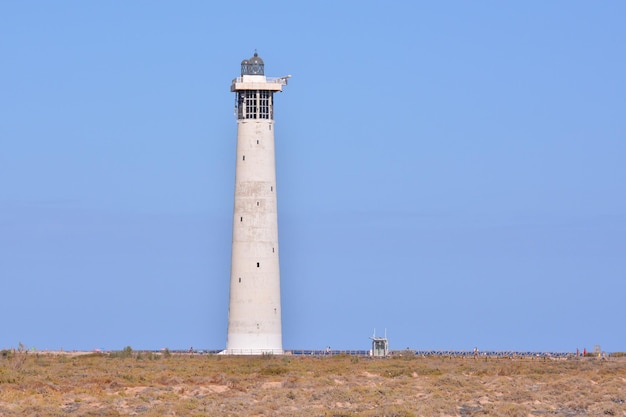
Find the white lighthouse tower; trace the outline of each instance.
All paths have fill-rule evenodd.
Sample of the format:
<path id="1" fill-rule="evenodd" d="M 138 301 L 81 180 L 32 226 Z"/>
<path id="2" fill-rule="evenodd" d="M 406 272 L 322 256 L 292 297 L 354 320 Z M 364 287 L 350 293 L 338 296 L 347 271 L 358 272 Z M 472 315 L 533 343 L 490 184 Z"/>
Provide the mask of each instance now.
<path id="1" fill-rule="evenodd" d="M 264 62 L 255 51 L 253 58 L 241 61 L 241 76 L 232 81 L 231 91 L 236 93 L 237 139 L 234 211 L 227 345 L 224 354 L 283 354 L 282 338 L 279 259 L 275 157 L 273 100 L 275 92 L 281 92 L 289 77 L 266 78 L 264 68 Z"/>

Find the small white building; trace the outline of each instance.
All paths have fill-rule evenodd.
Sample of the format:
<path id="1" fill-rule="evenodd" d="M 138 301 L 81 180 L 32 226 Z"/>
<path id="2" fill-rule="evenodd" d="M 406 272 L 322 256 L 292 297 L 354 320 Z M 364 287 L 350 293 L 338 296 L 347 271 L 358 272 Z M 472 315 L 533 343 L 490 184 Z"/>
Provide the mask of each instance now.
<path id="1" fill-rule="evenodd" d="M 369 354 L 374 357 L 386 357 L 388 354 L 388 340 L 385 335 L 385 337 L 376 337 L 375 335 L 371 337 L 372 343 L 372 348 Z"/>

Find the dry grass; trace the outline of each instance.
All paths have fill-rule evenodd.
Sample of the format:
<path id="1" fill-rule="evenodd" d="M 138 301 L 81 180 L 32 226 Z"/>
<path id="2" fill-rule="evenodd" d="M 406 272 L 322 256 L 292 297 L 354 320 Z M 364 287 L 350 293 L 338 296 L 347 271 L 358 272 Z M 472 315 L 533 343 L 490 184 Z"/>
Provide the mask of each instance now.
<path id="1" fill-rule="evenodd" d="M 340 356 L 318 358 L 289 356 L 241 357 L 139 354 L 135 353 L 115 357 L 97 354 L 74 356 L 17 353 L 0 358 L 0 417 L 89 416 L 185 416 L 289 416 L 332 417 L 354 416 L 373 417 L 452 416 L 626 416 L 626 358 L 565 360 L 523 359 L 482 359 L 399 357 L 377 359 Z"/>

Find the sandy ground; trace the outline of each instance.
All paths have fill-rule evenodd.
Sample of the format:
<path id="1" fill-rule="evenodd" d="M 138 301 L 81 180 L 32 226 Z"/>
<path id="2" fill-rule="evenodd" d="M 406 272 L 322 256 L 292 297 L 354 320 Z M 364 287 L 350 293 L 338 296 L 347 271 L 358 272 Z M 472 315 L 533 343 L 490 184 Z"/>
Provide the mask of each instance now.
<path id="1" fill-rule="evenodd" d="M 313 416 L 566 416 L 626 416 L 626 359 L 540 360 L 480 360 L 449 358 L 395 358 L 379 359 L 344 357 L 322 358 L 181 356 L 161 357 L 142 355 L 123 358 L 72 352 L 28 354 L 21 364 L 11 358 L 0 360 L 0 417 L 29 416 Z"/>

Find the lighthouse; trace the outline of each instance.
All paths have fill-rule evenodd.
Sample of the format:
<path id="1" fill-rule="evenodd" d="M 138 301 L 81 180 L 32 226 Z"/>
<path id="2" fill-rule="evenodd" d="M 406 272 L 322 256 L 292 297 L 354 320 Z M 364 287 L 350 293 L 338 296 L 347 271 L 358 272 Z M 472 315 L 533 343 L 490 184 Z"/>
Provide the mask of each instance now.
<path id="1" fill-rule="evenodd" d="M 231 91 L 235 93 L 235 112 L 237 119 L 237 141 L 230 286 L 227 343 L 224 354 L 247 355 L 270 354 L 283 354 L 282 336 L 277 204 L 274 128 L 274 93 L 281 92 L 289 77 L 270 78 L 265 76 L 264 62 L 255 51 L 252 58 L 243 60 L 241 64 L 241 76 L 232 80 Z"/>

